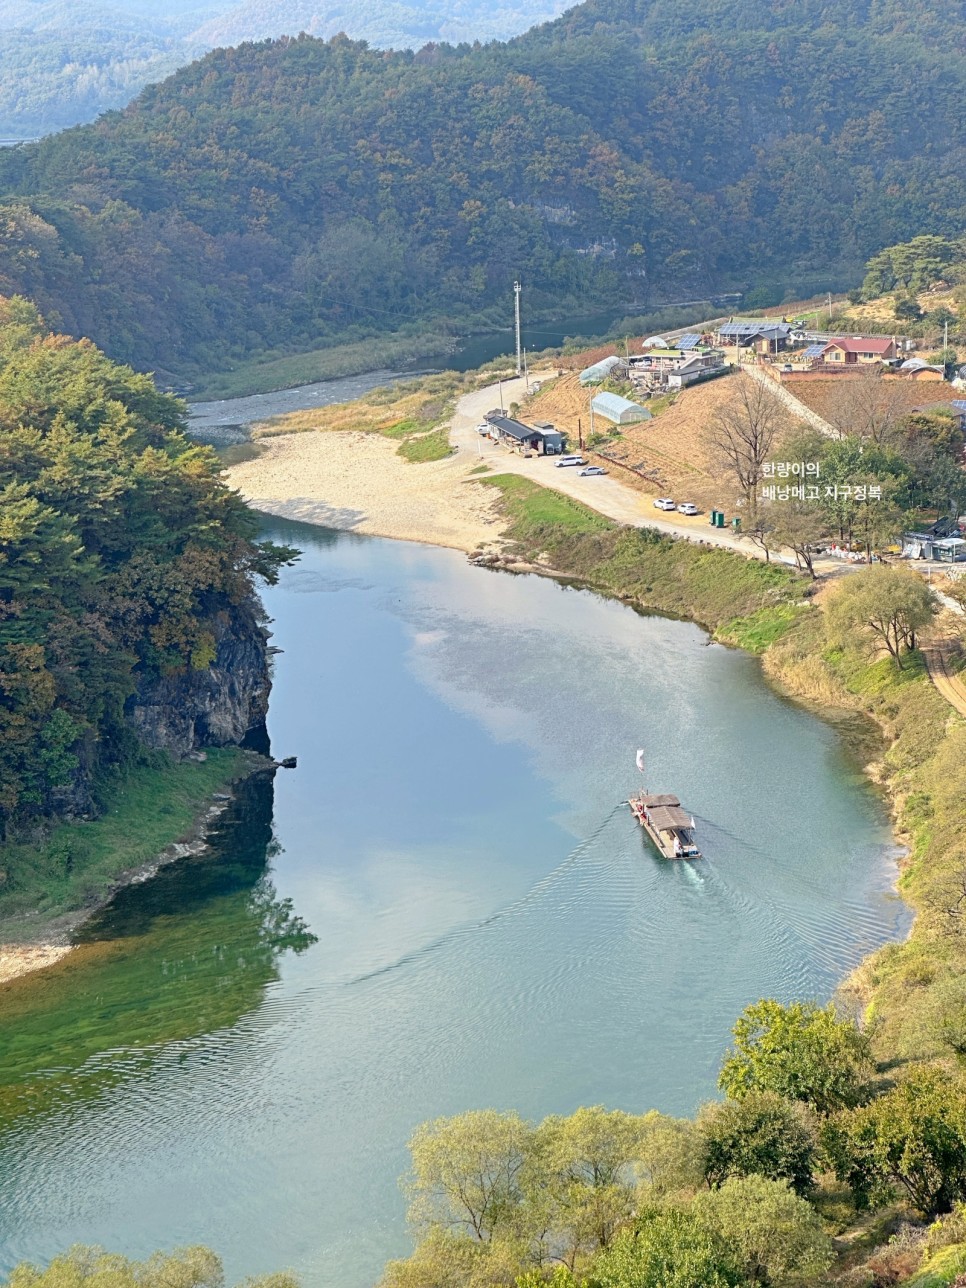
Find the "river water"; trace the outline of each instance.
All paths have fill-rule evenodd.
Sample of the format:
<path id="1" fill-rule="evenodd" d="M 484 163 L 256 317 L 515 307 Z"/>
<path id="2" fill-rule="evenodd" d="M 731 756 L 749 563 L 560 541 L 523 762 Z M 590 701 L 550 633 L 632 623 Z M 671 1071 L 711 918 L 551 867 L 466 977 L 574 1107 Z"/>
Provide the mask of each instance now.
<path id="1" fill-rule="evenodd" d="M 298 756 L 298 770 L 252 779 L 223 820 L 212 855 L 183 862 L 120 895 L 66 962 L 0 993 L 0 1262 L 44 1258 L 78 1240 L 134 1254 L 198 1241 L 215 1247 L 233 1277 L 291 1266 L 310 1288 L 363 1288 L 409 1247 L 397 1178 L 406 1168 L 406 1138 L 421 1120 L 478 1106 L 513 1108 L 533 1117 L 595 1103 L 684 1114 L 710 1095 L 734 1016 L 759 995 L 824 998 L 860 956 L 906 929 L 907 913 L 891 891 L 895 853 L 882 808 L 832 728 L 769 691 L 753 658 L 710 644 L 702 631 L 541 579 L 476 569 L 454 552 L 271 521 L 270 535 L 302 547 L 305 557 L 265 596 L 279 653 L 269 721 L 274 753 Z M 622 803 L 638 783 L 636 747 L 647 747 L 649 787 L 678 793 L 695 816 L 706 858 L 692 864 L 659 860 Z"/>
<path id="2" fill-rule="evenodd" d="M 380 386 L 392 385 L 420 373 L 424 368 L 398 371 L 383 368 L 363 373 L 245 397 L 194 403 L 190 404 L 189 431 L 193 437 L 217 447 L 237 445 L 247 440 L 247 427 L 254 423 L 291 412 L 308 410 L 358 398 Z M 523 344 L 538 350 L 562 345 L 569 337 L 604 335 L 615 319 L 615 313 L 570 317 L 563 321 L 539 323 L 523 332 Z M 515 345 L 514 331 L 508 330 L 468 338 L 444 363 L 448 369 L 462 372 L 474 370 L 495 358 L 513 353 Z"/>

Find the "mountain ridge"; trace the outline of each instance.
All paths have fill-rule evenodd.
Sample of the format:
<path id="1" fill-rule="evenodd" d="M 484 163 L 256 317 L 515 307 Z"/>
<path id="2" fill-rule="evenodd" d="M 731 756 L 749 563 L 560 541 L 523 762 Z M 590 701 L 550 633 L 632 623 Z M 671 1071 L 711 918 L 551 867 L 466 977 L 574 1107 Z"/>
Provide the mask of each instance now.
<path id="1" fill-rule="evenodd" d="M 123 111 L 0 158 L 8 231 L 0 246 L 0 290 L 26 293 L 73 333 L 89 334 L 125 362 L 183 372 L 233 363 L 259 351 L 292 352 L 419 323 L 483 329 L 519 274 L 525 278 L 533 307 L 601 307 L 771 283 L 777 291 L 852 283 L 876 250 L 924 231 L 955 236 L 966 223 L 966 115 L 960 31 L 939 44 L 932 36 L 944 19 L 936 0 L 855 4 L 832 11 L 819 0 L 744 5 L 740 25 L 732 6 L 713 0 L 671 10 L 650 0 L 591 0 L 505 44 L 383 52 L 339 36 L 326 42 L 305 36 L 217 50 L 145 92 Z"/>

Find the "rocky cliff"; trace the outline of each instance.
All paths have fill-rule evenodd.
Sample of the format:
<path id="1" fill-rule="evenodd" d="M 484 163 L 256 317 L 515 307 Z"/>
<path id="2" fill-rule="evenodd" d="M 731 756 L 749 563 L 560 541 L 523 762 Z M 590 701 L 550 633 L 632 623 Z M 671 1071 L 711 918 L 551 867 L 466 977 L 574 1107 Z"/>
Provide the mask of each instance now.
<path id="1" fill-rule="evenodd" d="M 257 600 L 239 606 L 233 605 L 212 616 L 211 627 L 216 639 L 216 656 L 209 668 L 143 679 L 126 707 L 126 715 L 144 745 L 181 757 L 202 747 L 241 744 L 249 733 L 264 726 L 271 684 L 267 644 L 269 634 L 257 616 Z"/>

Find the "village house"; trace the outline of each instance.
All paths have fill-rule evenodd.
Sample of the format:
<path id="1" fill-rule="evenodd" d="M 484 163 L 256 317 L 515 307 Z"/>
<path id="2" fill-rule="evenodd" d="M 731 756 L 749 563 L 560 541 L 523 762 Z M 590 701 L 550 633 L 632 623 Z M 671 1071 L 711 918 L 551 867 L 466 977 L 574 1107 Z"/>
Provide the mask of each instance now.
<path id="1" fill-rule="evenodd" d="M 748 348 L 763 355 L 772 355 L 786 348 L 792 335 L 793 327 L 787 323 L 774 323 L 763 320 L 733 320 L 721 325 L 715 334 L 715 342 L 717 346 L 726 347 Z"/>
<path id="2" fill-rule="evenodd" d="M 722 351 L 701 344 L 702 336 L 695 334 L 681 336 L 677 346 L 656 346 L 647 348 L 640 354 L 630 355 L 627 361 L 629 377 L 637 388 L 650 389 L 664 387 L 678 389 L 724 371 L 726 360 Z"/>
<path id="3" fill-rule="evenodd" d="M 821 360 L 826 363 L 850 365 L 878 363 L 894 360 L 897 355 L 896 341 L 890 338 L 857 336 L 836 338 L 829 341 L 824 347 Z"/>

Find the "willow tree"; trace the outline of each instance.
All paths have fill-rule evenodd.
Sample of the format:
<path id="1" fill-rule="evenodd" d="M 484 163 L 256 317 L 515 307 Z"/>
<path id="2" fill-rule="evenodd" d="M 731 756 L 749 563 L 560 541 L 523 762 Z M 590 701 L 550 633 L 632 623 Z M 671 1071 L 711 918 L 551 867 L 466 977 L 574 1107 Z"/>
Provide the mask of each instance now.
<path id="1" fill-rule="evenodd" d="M 873 653 L 884 647 L 899 669 L 903 669 L 902 653 L 916 648 L 918 635 L 931 621 L 937 604 L 930 589 L 917 573 L 908 570 L 878 566 L 864 569 L 846 578 L 829 601 L 826 619 L 830 636 L 844 643 L 859 637 Z"/>

